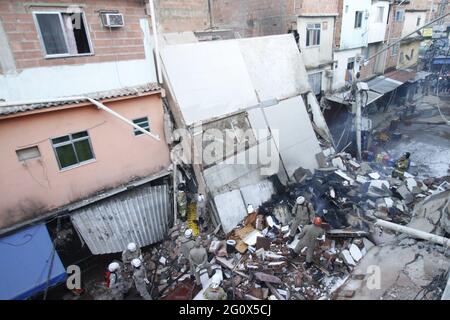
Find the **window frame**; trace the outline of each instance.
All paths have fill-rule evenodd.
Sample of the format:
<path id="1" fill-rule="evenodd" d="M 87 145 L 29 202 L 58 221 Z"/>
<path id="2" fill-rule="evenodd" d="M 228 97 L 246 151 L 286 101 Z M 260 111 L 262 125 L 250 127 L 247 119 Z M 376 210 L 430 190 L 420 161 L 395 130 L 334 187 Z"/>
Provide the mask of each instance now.
<path id="1" fill-rule="evenodd" d="M 141 117 L 131 120 L 134 124 L 142 128 L 143 129 L 148 131 L 151 132 L 151 124 L 150 119 L 148 116 L 144 116 L 142 117 Z M 148 125 L 148 129 L 139 125 L 140 124 L 135 122 L 135 121 L 140 120 L 145 118 Z M 133 129 L 133 133 L 134 137 L 144 136 L 143 135 L 145 134 L 140 131 L 134 128 Z M 145 122 L 146 121 L 141 121 L 141 123 Z"/>
<path id="2" fill-rule="evenodd" d="M 32 13 L 34 22 L 36 27 L 41 48 L 44 54 L 44 59 L 51 59 L 72 57 L 76 57 L 91 56 L 95 54 L 86 18 L 86 15 L 84 11 L 80 13 L 82 17 L 82 22 L 84 25 L 86 36 L 88 43 L 90 51 L 89 53 L 73 54 L 69 52 L 69 44 L 65 30 L 63 17 L 62 14 L 65 13 L 58 10 L 54 11 L 33 11 Z M 58 15 L 61 28 L 63 32 L 65 43 L 68 53 L 62 54 L 48 54 L 47 50 L 41 30 L 37 17 L 40 14 L 54 14 Z"/>
<path id="3" fill-rule="evenodd" d="M 396 45 L 392 46 L 391 55 L 394 56 L 398 55 L 399 53 L 400 48 L 400 44 L 394 44 Z"/>
<path id="4" fill-rule="evenodd" d="M 403 9 L 397 9 L 395 12 L 395 22 L 404 22 L 405 18 L 405 10 Z M 398 13 L 401 13 L 401 19 L 400 21 L 397 17 Z"/>
<path id="5" fill-rule="evenodd" d="M 417 15 L 416 23 L 416 27 L 419 27 L 420 26 L 422 21 L 420 20 L 422 20 L 422 16 L 420 14 L 418 17 Z"/>
<path id="6" fill-rule="evenodd" d="M 317 23 L 313 22 L 315 23 L 306 23 L 306 29 L 305 46 L 306 48 L 319 47 L 320 47 L 321 43 L 321 35 L 322 25 L 321 23 Z M 318 43 L 316 44 L 309 44 L 308 46 L 308 39 L 314 43 L 315 36 L 314 38 L 314 35 L 318 32 L 318 37 L 317 35 Z M 309 36 L 308 36 L 311 30 L 312 31 L 311 33 L 313 36 L 313 37 Z M 313 26 L 315 27 L 308 27 L 310 26 L 314 25 Z"/>
<path id="7" fill-rule="evenodd" d="M 377 6 L 377 14 L 376 23 L 383 23 L 384 19 L 384 15 L 385 7 L 383 6 Z M 381 17 L 380 15 L 381 12 Z"/>
<path id="8" fill-rule="evenodd" d="M 75 168 L 91 163 L 96 161 L 96 158 L 92 144 L 90 135 L 89 130 L 84 130 L 64 135 L 50 138 L 50 142 L 52 146 L 58 165 L 60 172 L 66 171 Z M 73 148 L 75 156 L 77 160 L 77 163 L 66 167 L 62 167 L 56 148 L 61 147 L 67 145 L 71 145 Z M 88 140 L 89 145 L 92 155 L 91 159 L 80 162 L 78 158 L 74 144 L 76 142 L 83 141 Z M 61 138 L 69 136 L 69 141 L 62 142 L 54 144 L 53 140 L 56 139 Z M 84 137 L 72 139 L 72 135 L 76 134 L 86 132 L 88 137 Z"/>
<path id="9" fill-rule="evenodd" d="M 355 16 L 354 29 L 361 29 L 363 24 L 363 19 L 364 11 L 357 11 L 359 10 L 355 11 Z M 358 16 L 359 13 L 360 15 L 359 26 L 357 26 Z"/>
<path id="10" fill-rule="evenodd" d="M 37 159 L 40 159 L 42 156 L 38 145 L 31 145 L 33 146 L 23 147 L 15 150 L 16 154 L 17 157 L 19 162 L 24 162 Z M 20 152 L 23 151 L 27 150 L 29 149 L 36 149 L 38 154 L 38 155 L 31 158 L 24 159 L 20 159 Z"/>

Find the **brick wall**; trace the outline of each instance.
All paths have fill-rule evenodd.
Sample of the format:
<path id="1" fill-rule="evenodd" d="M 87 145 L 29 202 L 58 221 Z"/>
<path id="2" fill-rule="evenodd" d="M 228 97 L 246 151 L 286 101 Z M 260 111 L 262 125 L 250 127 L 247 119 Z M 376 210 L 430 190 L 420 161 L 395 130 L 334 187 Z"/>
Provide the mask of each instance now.
<path id="1" fill-rule="evenodd" d="M 338 0 L 337 2 L 337 6 L 338 16 L 336 17 L 335 24 L 335 40 L 334 38 L 335 43 L 334 44 L 335 48 L 339 48 L 340 47 L 342 22 L 343 10 L 343 6 L 344 0 Z"/>
<path id="2" fill-rule="evenodd" d="M 40 1 L 35 3 L 67 3 L 68 6 L 72 4 L 84 4 L 83 11 L 86 17 L 87 26 L 95 55 L 79 57 L 45 59 L 38 37 L 38 31 L 33 19 L 32 11 L 48 11 L 59 10 L 63 11 L 66 9 L 59 7 L 29 7 L 25 5 L 31 1 L 16 1 L 0 0 L 0 18 L 3 23 L 18 70 L 26 68 L 93 63 L 120 60 L 145 59 L 143 36 L 139 23 L 140 18 L 146 18 L 145 9 L 140 0 L 117 1 L 103 0 L 84 0 L 80 1 L 60 0 Z M 125 26 L 121 28 L 111 29 L 103 27 L 99 15 L 99 10 L 117 10 L 124 15 Z"/>
<path id="3" fill-rule="evenodd" d="M 171 32 L 196 31 L 201 31 L 210 27 L 210 22 L 208 4 L 208 0 L 156 0 L 155 3 L 158 19 L 158 23 L 162 32 L 170 33 Z"/>
<path id="4" fill-rule="evenodd" d="M 239 32 L 244 37 L 261 36 L 287 33 L 296 23 L 298 14 L 330 14 L 337 13 L 338 9 L 338 0 L 319 1 L 315 0 L 213 0 L 212 3 L 214 25 L 221 28 L 229 28 Z"/>

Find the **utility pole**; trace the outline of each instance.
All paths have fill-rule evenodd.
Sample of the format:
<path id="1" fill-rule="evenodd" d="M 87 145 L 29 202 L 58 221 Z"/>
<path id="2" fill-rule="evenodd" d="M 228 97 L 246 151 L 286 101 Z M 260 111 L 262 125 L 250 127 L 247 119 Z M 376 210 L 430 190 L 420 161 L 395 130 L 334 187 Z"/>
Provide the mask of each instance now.
<path id="1" fill-rule="evenodd" d="M 357 158 L 360 162 L 362 158 L 362 137 L 361 139 L 362 134 L 362 130 L 361 126 L 362 122 L 362 112 L 361 93 L 358 89 L 358 82 L 359 84 L 358 79 L 357 81 L 354 85 L 354 89 L 356 105 L 356 109 L 355 128 L 356 132 L 357 154 Z"/>
<path id="2" fill-rule="evenodd" d="M 448 0 L 441 0 L 440 4 L 439 2 L 438 12 L 438 16 L 442 16 L 444 15 L 446 11 L 446 7 L 448 3 Z M 444 23 L 444 19 L 443 19 L 438 22 L 438 25 L 442 25 Z"/>

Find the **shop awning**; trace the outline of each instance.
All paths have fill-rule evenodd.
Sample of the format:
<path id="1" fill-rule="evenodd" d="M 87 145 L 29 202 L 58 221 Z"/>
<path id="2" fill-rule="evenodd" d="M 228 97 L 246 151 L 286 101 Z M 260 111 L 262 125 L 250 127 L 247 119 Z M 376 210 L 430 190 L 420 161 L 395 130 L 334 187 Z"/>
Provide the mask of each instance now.
<path id="1" fill-rule="evenodd" d="M 401 86 L 404 82 L 399 81 L 383 76 L 379 76 L 367 82 L 368 85 L 370 90 L 381 94 L 385 94 L 390 92 Z"/>
<path id="2" fill-rule="evenodd" d="M 432 63 L 438 65 L 450 64 L 450 57 L 442 56 L 438 56 L 434 58 Z"/>
<path id="3" fill-rule="evenodd" d="M 0 255 L 1 259 L 0 268 L 0 300 L 22 300 L 42 291 L 48 286 L 53 286 L 66 279 L 66 271 L 56 251 L 53 250 L 53 244 L 51 240 L 45 224 L 41 224 L 23 229 L 11 235 L 0 238 Z"/>

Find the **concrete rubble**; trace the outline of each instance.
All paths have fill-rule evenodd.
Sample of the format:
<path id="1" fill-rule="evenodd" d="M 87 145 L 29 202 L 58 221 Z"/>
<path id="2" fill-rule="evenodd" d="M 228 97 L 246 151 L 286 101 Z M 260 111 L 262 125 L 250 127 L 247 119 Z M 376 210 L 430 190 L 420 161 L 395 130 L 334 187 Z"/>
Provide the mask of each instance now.
<path id="1" fill-rule="evenodd" d="M 435 178 L 424 181 L 411 177 L 402 180 L 391 178 L 392 168 L 379 163 L 358 162 L 345 152 L 327 157 L 323 167 L 311 174 L 300 168 L 295 173 L 296 182 L 287 186 L 284 192 L 273 195 L 271 199 L 249 214 L 229 234 L 224 234 L 217 228 L 212 232 L 202 235 L 203 245 L 209 251 L 209 262 L 214 273 L 219 271 L 223 279 L 223 286 L 230 299 L 253 300 L 287 300 L 346 299 L 358 296 L 358 291 L 348 284 L 366 277 L 361 271 L 359 265 L 372 257 L 374 251 L 382 251 L 386 243 L 397 241 L 396 250 L 408 248 L 422 244 L 428 248 L 436 245 L 393 234 L 376 226 L 377 218 L 401 225 L 413 225 L 420 230 L 420 223 L 415 222 L 422 220 L 434 227 L 425 226 L 426 232 L 439 232 L 444 235 L 449 212 L 449 191 L 442 187 L 449 178 Z M 163 299 L 203 299 L 203 291 L 208 287 L 211 275 L 203 272 L 202 285 L 194 289 L 187 264 L 179 260 L 180 250 L 180 239 L 187 225 L 181 224 L 170 230 L 169 238 L 145 256 L 155 295 Z M 288 243 L 289 225 L 292 219 L 291 211 L 296 199 L 300 194 L 314 205 L 315 213 L 323 219 L 323 227 L 326 231 L 326 240 L 315 247 L 312 267 L 306 268 L 304 263 L 306 252 L 302 251 L 298 257 L 292 257 L 289 252 L 298 242 L 298 234 L 292 243 Z M 183 288 L 183 295 L 175 295 Z"/>

